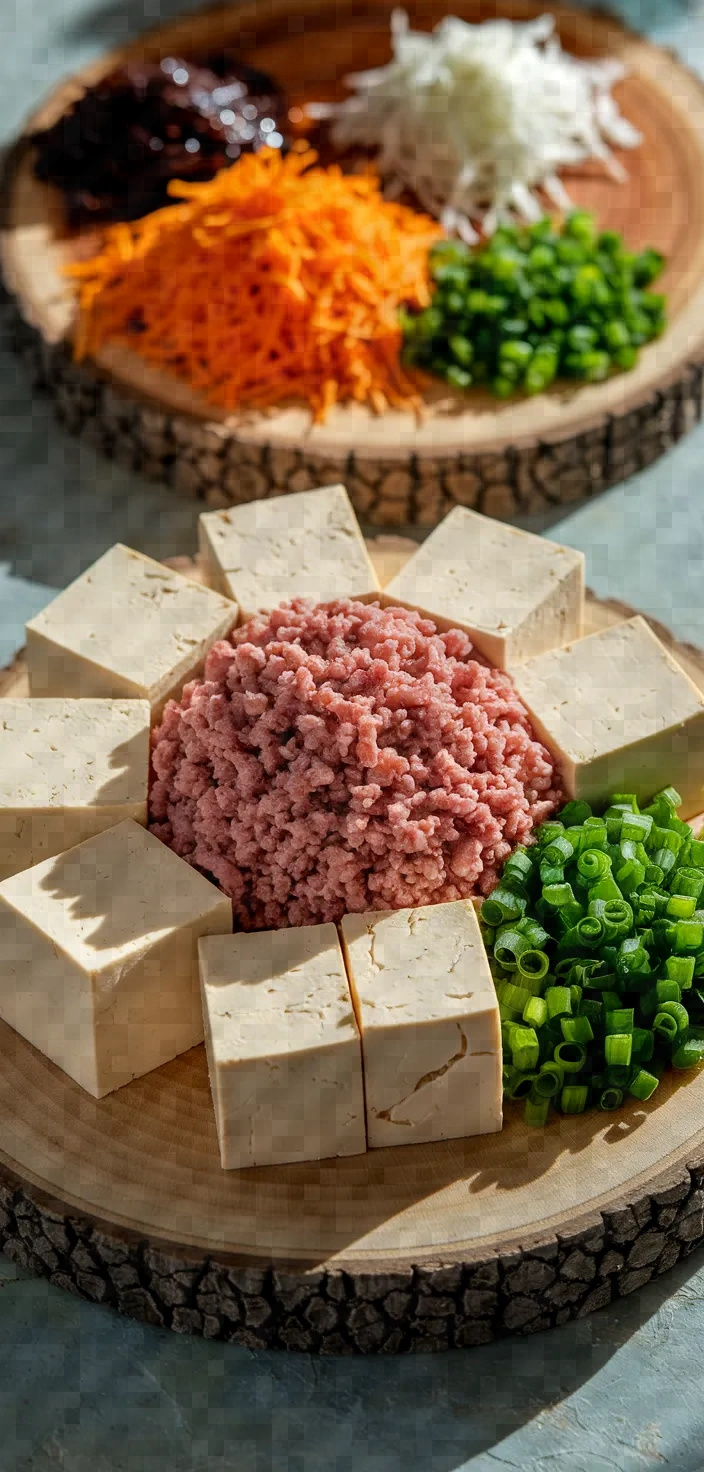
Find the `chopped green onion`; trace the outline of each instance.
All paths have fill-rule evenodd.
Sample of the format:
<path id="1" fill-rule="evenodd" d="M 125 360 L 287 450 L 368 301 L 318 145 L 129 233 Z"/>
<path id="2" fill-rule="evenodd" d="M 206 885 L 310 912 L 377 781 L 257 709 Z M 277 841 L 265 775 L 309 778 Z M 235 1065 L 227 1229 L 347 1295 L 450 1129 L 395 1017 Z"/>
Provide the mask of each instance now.
<path id="1" fill-rule="evenodd" d="M 567 1085 L 563 1088 L 560 1100 L 560 1106 L 563 1113 L 568 1114 L 576 1114 L 583 1113 L 587 1105 L 588 1089 L 587 1085 Z"/>
<path id="2" fill-rule="evenodd" d="M 617 1008 L 606 1012 L 606 1035 L 611 1035 L 619 1033 L 632 1033 L 634 1029 L 634 1008 Z"/>
<path id="3" fill-rule="evenodd" d="M 581 918 L 585 915 L 585 907 L 575 899 L 556 909 L 556 923 L 563 935 L 576 925 Z"/>
<path id="4" fill-rule="evenodd" d="M 651 1029 L 639 1027 L 633 1029 L 632 1038 L 632 1059 L 637 1062 L 647 1062 L 652 1058 L 654 1049 L 654 1035 Z"/>
<path id="5" fill-rule="evenodd" d="M 640 936 L 626 937 L 621 943 L 616 964 L 619 975 L 625 978 L 644 975 L 650 971 L 650 962 Z"/>
<path id="6" fill-rule="evenodd" d="M 542 851 L 552 842 L 555 837 L 565 831 L 564 824 L 558 820 L 548 820 L 541 824 L 537 832 L 537 838 L 539 849 Z"/>
<path id="7" fill-rule="evenodd" d="M 623 840 L 633 839 L 640 842 L 645 842 L 653 826 L 653 819 L 650 814 L 631 812 L 624 814 L 621 829 L 621 836 Z"/>
<path id="8" fill-rule="evenodd" d="M 528 941 L 531 948 L 541 949 L 549 939 L 549 932 L 536 920 L 533 917 L 525 916 L 514 926 Z"/>
<path id="9" fill-rule="evenodd" d="M 502 908 L 489 897 L 483 901 L 480 913 L 480 918 L 485 925 L 489 928 L 497 928 L 503 923 L 504 917 Z"/>
<path id="10" fill-rule="evenodd" d="M 696 901 L 695 897 L 677 893 L 672 895 L 668 903 L 666 911 L 666 915 L 672 919 L 685 920 L 690 919 L 694 913 L 696 906 Z"/>
<path id="11" fill-rule="evenodd" d="M 563 1037 L 566 1042 L 585 1043 L 593 1041 L 594 1033 L 588 1016 L 581 1015 L 570 1017 L 562 1017 L 560 1021 Z"/>
<path id="12" fill-rule="evenodd" d="M 611 866 L 611 861 L 608 855 L 601 850 L 591 848 L 580 854 L 577 864 L 578 873 L 588 884 L 592 884 L 610 872 Z"/>
<path id="13" fill-rule="evenodd" d="M 659 1082 L 658 1078 L 644 1069 L 640 1069 L 631 1082 L 629 1086 L 629 1091 L 632 1096 L 642 1101 L 645 1101 L 650 1098 L 657 1088 Z"/>
<path id="14" fill-rule="evenodd" d="M 676 867 L 676 856 L 672 850 L 662 846 L 653 853 L 653 863 L 659 867 L 665 875 Z"/>
<path id="15" fill-rule="evenodd" d="M 517 895 L 505 886 L 501 885 L 494 890 L 489 898 L 483 902 L 481 913 L 487 924 L 497 926 L 509 920 L 515 920 L 524 914 L 527 907 L 527 899 L 523 896 Z"/>
<path id="16" fill-rule="evenodd" d="M 621 812 L 634 813 L 638 813 L 640 809 L 636 794 L 630 793 L 625 794 L 617 793 L 612 795 L 611 800 L 611 808 L 618 808 Z"/>
<path id="17" fill-rule="evenodd" d="M 618 885 L 623 894 L 628 895 L 635 893 L 645 880 L 645 866 L 636 859 L 629 859 L 617 872 L 615 876 Z"/>
<path id="18" fill-rule="evenodd" d="M 561 821 L 565 827 L 576 826 L 583 824 L 584 822 L 592 819 L 592 810 L 589 804 L 583 800 L 577 799 L 568 802 L 561 811 Z"/>
<path id="19" fill-rule="evenodd" d="M 535 830 L 535 847 L 517 848 L 506 863 L 500 884 L 482 907 L 481 922 L 499 1002 L 506 1098 L 531 1098 L 534 1120 L 547 1118 L 546 1102 L 576 1087 L 576 1098 L 608 1112 L 618 1107 L 625 1093 L 644 1102 L 651 1095 L 666 1065 L 683 1070 L 704 1064 L 704 845 L 675 814 L 673 791 L 665 789 L 642 814 L 633 794 L 615 795 L 603 819 L 573 804 L 565 810 L 566 821 L 552 820 Z M 621 892 L 618 880 L 624 880 L 628 895 Z M 490 903 L 499 894 L 495 912 Z"/>
<path id="20" fill-rule="evenodd" d="M 631 1065 L 609 1065 L 606 1071 L 606 1085 L 622 1089 L 628 1086 L 632 1072 Z"/>
<path id="21" fill-rule="evenodd" d="M 697 900 L 704 889 L 704 873 L 696 868 L 684 867 L 679 867 L 672 876 L 670 886 L 673 896 L 690 896 Z"/>
<path id="22" fill-rule="evenodd" d="M 498 931 L 494 947 L 494 958 L 504 967 L 516 967 L 518 958 L 522 952 L 529 949 L 530 943 L 527 938 L 515 929 L 504 927 Z"/>
<path id="23" fill-rule="evenodd" d="M 653 1023 L 653 1031 L 668 1041 L 673 1041 L 676 1037 L 679 1031 L 677 1020 L 668 1013 L 662 1011 L 658 1011 L 655 1016 Z"/>
<path id="24" fill-rule="evenodd" d="M 600 1001 L 592 999 L 583 999 L 580 1005 L 580 1014 L 588 1018 L 594 1034 L 603 1031 L 604 1023 L 604 1012 L 603 1005 Z"/>
<path id="25" fill-rule="evenodd" d="M 572 859 L 575 848 L 565 832 L 556 836 L 552 841 L 543 851 L 543 860 L 551 865 L 564 868 L 565 863 Z"/>
<path id="26" fill-rule="evenodd" d="M 503 1069 L 504 1079 L 504 1087 L 507 1097 L 513 1100 L 520 1100 L 528 1097 L 538 1076 L 535 1072 L 522 1072 L 513 1067 Z"/>
<path id="27" fill-rule="evenodd" d="M 574 903 L 575 897 L 571 885 L 564 882 L 557 884 L 549 884 L 543 886 L 543 898 L 547 904 L 554 908 L 561 908 L 571 903 Z"/>
<path id="28" fill-rule="evenodd" d="M 631 1063 L 632 1047 L 632 1034 L 630 1033 L 612 1034 L 607 1035 L 604 1040 L 604 1053 L 607 1066 L 626 1066 Z"/>
<path id="29" fill-rule="evenodd" d="M 598 916 L 588 915 L 581 918 L 575 927 L 576 937 L 582 945 L 590 949 L 595 949 L 603 939 L 605 934 L 605 927 L 603 922 Z"/>
<path id="30" fill-rule="evenodd" d="M 646 865 L 645 872 L 645 883 L 656 888 L 660 886 L 663 882 L 665 877 L 663 868 L 654 863 L 650 862 Z M 643 892 L 641 892 L 640 899 L 643 900 Z"/>
<path id="31" fill-rule="evenodd" d="M 547 989 L 545 993 L 545 999 L 547 1007 L 549 1021 L 558 1020 L 564 1016 L 572 1014 L 572 1004 L 571 993 L 569 987 L 555 986 Z"/>
<path id="32" fill-rule="evenodd" d="M 553 1055 L 554 1059 L 566 1073 L 577 1073 L 583 1068 L 586 1061 L 587 1053 L 586 1047 L 580 1043 L 563 1041 L 555 1047 Z"/>
<path id="33" fill-rule="evenodd" d="M 560 1092 L 564 1081 L 564 1071 L 555 1061 L 547 1061 L 541 1065 L 534 1084 L 534 1092 L 550 1099 Z"/>
<path id="34" fill-rule="evenodd" d="M 669 786 L 659 792 L 653 800 L 653 805 L 665 804 L 669 808 L 671 817 L 675 815 L 678 808 L 681 807 L 683 799 L 679 793 L 673 786 Z"/>
<path id="35" fill-rule="evenodd" d="M 590 910 L 593 902 L 600 899 L 607 900 L 622 901 L 623 897 L 617 883 L 611 873 L 607 873 L 589 888 Z"/>
<path id="36" fill-rule="evenodd" d="M 517 1024 L 512 1030 L 510 1043 L 513 1065 L 522 1072 L 535 1069 L 538 1063 L 540 1050 L 538 1036 L 533 1028 Z"/>
<path id="37" fill-rule="evenodd" d="M 593 898 L 594 891 L 590 890 L 589 915 L 600 920 L 607 938 L 611 940 L 628 937 L 632 928 L 634 916 L 632 906 L 620 897 L 616 899 L 600 898 Z"/>
<path id="38" fill-rule="evenodd" d="M 687 1009 L 680 1003 L 673 1001 L 668 1001 L 661 1004 L 657 1016 L 668 1015 L 674 1019 L 677 1025 L 678 1032 L 683 1032 L 688 1028 L 690 1019 Z"/>
<path id="39" fill-rule="evenodd" d="M 686 1038 L 678 1044 L 671 1057 L 672 1067 L 678 1070 L 698 1067 L 704 1060 L 704 1039 L 694 1038 Z"/>
<path id="40" fill-rule="evenodd" d="M 681 989 L 679 983 L 669 975 L 666 977 L 658 979 L 655 985 L 655 994 L 658 1005 L 668 1002 L 679 1002 L 681 999 Z"/>
<path id="41" fill-rule="evenodd" d="M 527 1026 L 536 1029 L 541 1028 L 547 1020 L 548 1016 L 547 1004 L 543 997 L 534 996 L 529 998 L 525 1006 L 523 1013 L 523 1020 Z"/>
<path id="42" fill-rule="evenodd" d="M 700 951 L 704 942 L 704 927 L 701 922 L 693 919 L 683 919 L 677 921 L 674 926 L 673 950 L 677 953 Z"/>
<path id="43" fill-rule="evenodd" d="M 542 976 L 527 976 L 521 973 L 520 978 L 520 983 L 524 990 L 528 991 L 531 996 L 542 996 L 546 986 L 550 980 L 549 975 Z"/>
<path id="44" fill-rule="evenodd" d="M 688 847 L 688 862 L 690 866 L 699 869 L 704 869 L 704 841 L 692 838 L 689 842 Z"/>
<path id="45" fill-rule="evenodd" d="M 668 827 L 667 829 L 657 828 L 657 837 L 663 848 L 672 852 L 676 858 L 683 846 L 684 840 L 683 835 L 677 832 L 674 828 Z"/>
<path id="46" fill-rule="evenodd" d="M 547 976 L 549 969 L 549 958 L 544 951 L 536 949 L 527 949 L 519 955 L 517 966 L 518 973 L 523 977 L 540 982 Z"/>
<path id="47" fill-rule="evenodd" d="M 530 993 L 524 988 L 508 981 L 501 984 L 501 1000 L 507 1006 L 521 1013 L 526 1005 L 530 998 Z"/>
<path id="48" fill-rule="evenodd" d="M 530 1125 L 542 1127 L 546 1124 L 550 1109 L 550 1097 L 530 1095 L 526 1100 L 524 1115 L 525 1122 Z"/>

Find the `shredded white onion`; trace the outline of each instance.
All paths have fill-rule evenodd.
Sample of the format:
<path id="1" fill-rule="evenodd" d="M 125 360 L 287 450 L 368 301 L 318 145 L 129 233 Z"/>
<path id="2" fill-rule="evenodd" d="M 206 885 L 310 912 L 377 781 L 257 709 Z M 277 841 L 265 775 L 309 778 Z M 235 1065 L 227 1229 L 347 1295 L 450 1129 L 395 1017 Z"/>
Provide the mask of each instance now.
<path id="1" fill-rule="evenodd" d="M 396 10 L 391 21 L 393 60 L 386 66 L 346 78 L 355 95 L 339 104 L 318 104 L 308 110 L 316 117 L 333 119 L 332 138 L 338 148 L 359 145 L 378 150 L 377 165 L 392 194 L 411 188 L 424 209 L 440 219 L 444 228 L 469 240 L 476 239 L 472 220 L 489 234 L 499 221 L 513 214 L 530 221 L 544 213 L 533 191 L 539 186 L 559 208 L 569 208 L 569 197 L 556 171 L 597 158 L 619 180 L 625 176 L 608 145 L 631 148 L 640 144 L 640 136 L 620 112 L 609 90 L 625 73 L 618 60 L 582 61 L 564 52 L 554 32 L 554 18 L 548 14 L 524 25 L 501 19 L 474 25 L 446 16 L 430 34 L 411 31 L 405 12 Z"/>

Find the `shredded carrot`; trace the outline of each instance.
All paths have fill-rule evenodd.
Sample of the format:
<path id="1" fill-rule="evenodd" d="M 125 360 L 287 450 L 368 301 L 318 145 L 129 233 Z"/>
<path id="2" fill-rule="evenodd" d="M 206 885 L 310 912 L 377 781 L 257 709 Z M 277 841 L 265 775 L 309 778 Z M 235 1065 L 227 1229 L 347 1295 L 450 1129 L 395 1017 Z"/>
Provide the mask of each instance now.
<path id="1" fill-rule="evenodd" d="M 402 341 L 397 312 L 402 303 L 420 309 L 429 303 L 428 249 L 441 230 L 430 218 L 382 198 L 378 180 L 370 175 L 343 175 L 339 167 L 321 168 L 312 150 L 287 154 L 268 149 L 247 156 L 205 184 L 171 183 L 170 190 L 180 202 L 132 223 L 107 228 L 99 254 L 68 269 L 79 284 L 80 314 L 75 346 L 76 358 L 95 354 L 109 341 L 125 342 L 146 360 L 188 382 L 211 401 L 231 411 L 244 406 L 267 408 L 292 397 L 306 400 L 319 421 L 335 403 L 353 399 L 381 410 L 389 405 L 417 407 L 417 389 L 398 359 Z"/>

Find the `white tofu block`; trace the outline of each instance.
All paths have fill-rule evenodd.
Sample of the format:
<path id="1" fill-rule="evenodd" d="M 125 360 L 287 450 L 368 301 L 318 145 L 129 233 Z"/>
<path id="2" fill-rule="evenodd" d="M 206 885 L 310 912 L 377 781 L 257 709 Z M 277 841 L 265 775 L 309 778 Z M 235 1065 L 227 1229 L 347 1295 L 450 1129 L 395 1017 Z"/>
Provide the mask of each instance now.
<path id="1" fill-rule="evenodd" d="M 531 715 L 533 727 L 557 759 L 567 794 L 598 804 L 615 792 L 634 793 L 640 801 L 649 800 L 657 790 L 672 784 L 683 797 L 683 818 L 704 810 L 704 697 L 640 615 L 523 664 L 513 672 L 515 684 Z"/>
<path id="2" fill-rule="evenodd" d="M 366 1148 L 361 1047 L 336 927 L 327 925 L 209 938 L 199 944 L 206 1046 L 222 1164 L 224 1169 L 312 1160 L 362 1153 Z"/>
<path id="3" fill-rule="evenodd" d="M 479 651 L 494 665 L 502 668 L 572 640 L 581 634 L 584 602 L 584 554 L 457 506 L 448 514 L 386 588 L 383 601 L 416 608 L 435 621 L 439 628 L 457 627 L 466 631 Z"/>
<path id="4" fill-rule="evenodd" d="M 212 587 L 237 601 L 243 621 L 261 610 L 271 610 L 297 596 L 323 602 L 340 598 L 367 599 L 381 590 L 346 490 L 341 484 L 252 502 L 221 511 L 202 514 L 199 520 L 200 549 Z"/>
<path id="5" fill-rule="evenodd" d="M 502 1124 L 502 1062 L 499 1012 L 494 986 L 473 903 L 469 900 L 412 909 L 345 915 L 341 929 L 349 980 L 362 1041 L 369 1148 L 435 1141 L 499 1131 Z"/>
<path id="6" fill-rule="evenodd" d="M 196 943 L 200 936 L 232 930 L 232 904 L 218 889 L 138 824 L 128 820 L 73 849 L 0 883 L 0 1016 L 97 1099 L 161 1065 L 203 1040 Z"/>
<path id="7" fill-rule="evenodd" d="M 228 633 L 236 622 L 237 610 L 229 600 L 129 548 L 117 543 L 26 626 L 26 653 L 32 696 L 132 697 L 148 699 L 153 710 L 159 710 L 170 696 L 179 696 L 182 686 L 197 673 L 211 644 Z"/>
<path id="8" fill-rule="evenodd" d="M 39 699 L 0 699 L 0 880 L 76 845 L 129 817 L 146 826 L 149 766 L 150 708 L 146 701 Z"/>

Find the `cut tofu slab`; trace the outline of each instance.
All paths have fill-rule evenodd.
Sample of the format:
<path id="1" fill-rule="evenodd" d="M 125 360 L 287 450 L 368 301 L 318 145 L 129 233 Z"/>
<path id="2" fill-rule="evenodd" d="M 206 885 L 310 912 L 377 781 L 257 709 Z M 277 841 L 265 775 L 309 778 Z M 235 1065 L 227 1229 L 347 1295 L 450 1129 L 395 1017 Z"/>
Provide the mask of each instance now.
<path id="1" fill-rule="evenodd" d="M 336 927 L 328 925 L 208 938 L 199 944 L 206 1046 L 222 1164 L 224 1169 L 312 1160 L 365 1152 L 366 1142 L 360 1041 Z"/>
<path id="2" fill-rule="evenodd" d="M 26 655 L 32 696 L 145 698 L 157 712 L 170 696 L 179 696 L 183 684 L 197 673 L 211 643 L 230 632 L 238 613 L 232 602 L 126 546 L 117 543 L 26 626 Z"/>
<path id="3" fill-rule="evenodd" d="M 0 883 L 0 1016 L 97 1099 L 176 1057 L 203 1039 L 197 956 L 198 937 L 232 930 L 231 902 L 213 885 L 138 824 L 129 819 L 70 850 Z"/>
<path id="4" fill-rule="evenodd" d="M 324 602 L 340 598 L 365 599 L 381 591 L 347 492 L 341 484 L 318 489 L 252 502 L 226 510 L 202 514 L 199 520 L 200 549 L 212 587 L 237 601 L 244 621 L 260 610 L 270 610 L 297 596 Z"/>
<path id="5" fill-rule="evenodd" d="M 581 553 L 458 506 L 439 524 L 385 590 L 384 601 L 418 609 L 442 628 L 457 627 L 466 631 L 479 651 L 495 666 L 502 668 L 572 640 L 582 633 L 584 598 L 584 557 Z"/>
<path id="6" fill-rule="evenodd" d="M 368 1141 L 370 1147 L 394 1146 L 495 1132 L 502 1126 L 502 1061 L 498 1004 L 476 913 L 470 900 L 413 909 L 346 915 L 340 925 L 354 1006 L 362 1038 Z"/>
<path id="7" fill-rule="evenodd" d="M 149 766 L 150 710 L 148 702 L 138 700 L 0 699 L 0 880 L 68 849 L 129 817 L 146 826 Z"/>
<path id="8" fill-rule="evenodd" d="M 674 785 L 683 798 L 681 817 L 693 816 L 704 809 L 704 697 L 640 615 L 527 662 L 512 672 L 518 692 L 529 710 L 534 728 L 557 759 L 567 794 L 599 805 L 615 792 L 634 793 L 642 802 L 666 785 Z"/>

